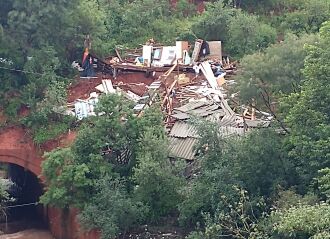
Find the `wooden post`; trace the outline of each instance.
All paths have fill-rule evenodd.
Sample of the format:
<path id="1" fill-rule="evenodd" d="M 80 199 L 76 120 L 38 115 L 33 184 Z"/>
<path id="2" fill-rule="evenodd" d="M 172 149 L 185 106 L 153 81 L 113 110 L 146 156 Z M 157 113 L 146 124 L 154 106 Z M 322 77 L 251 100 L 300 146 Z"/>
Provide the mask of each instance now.
<path id="1" fill-rule="evenodd" d="M 252 105 L 251 116 L 251 120 L 255 120 L 256 119 L 255 112 L 255 99 L 252 99 Z"/>
<path id="2" fill-rule="evenodd" d="M 117 77 L 117 68 L 114 67 L 113 70 L 113 78 L 116 79 Z"/>

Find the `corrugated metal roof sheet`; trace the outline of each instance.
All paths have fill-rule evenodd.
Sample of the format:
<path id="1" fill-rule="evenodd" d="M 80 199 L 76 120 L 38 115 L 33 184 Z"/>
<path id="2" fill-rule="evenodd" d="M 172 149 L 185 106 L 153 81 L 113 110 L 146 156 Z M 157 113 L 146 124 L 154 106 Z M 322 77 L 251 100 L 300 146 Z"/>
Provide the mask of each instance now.
<path id="1" fill-rule="evenodd" d="M 213 122 L 215 122 L 215 123 L 220 121 L 222 118 L 223 116 L 224 118 L 225 114 L 223 110 L 220 110 L 211 115 L 207 115 L 209 116 L 205 117 L 205 120 Z"/>
<path id="2" fill-rule="evenodd" d="M 226 112 L 222 109 L 220 105 L 208 102 L 194 101 L 195 102 L 190 102 L 182 107 L 176 108 L 173 111 L 172 117 L 176 118 L 177 119 L 188 119 L 192 116 L 195 115 L 201 117 L 203 117 L 211 115 L 216 113 L 220 113 L 224 116 Z"/>
<path id="3" fill-rule="evenodd" d="M 191 138 L 199 138 L 199 136 L 196 128 L 192 125 L 185 122 L 179 121 L 177 121 L 172 128 L 169 134 L 171 137 L 184 138 L 190 137 Z M 244 128 L 240 128 L 229 126 L 220 126 L 219 129 L 219 133 L 224 136 L 237 135 L 243 135 L 244 133 Z"/>
<path id="4" fill-rule="evenodd" d="M 196 151 L 195 146 L 198 142 L 199 138 L 197 131 L 193 126 L 185 122 L 178 121 L 174 125 L 169 135 L 170 147 L 170 157 L 175 157 L 182 158 L 187 160 L 191 160 L 195 159 L 195 155 Z M 226 127 L 221 126 L 219 129 L 219 134 L 223 136 L 223 137 L 244 135 L 244 128 L 240 128 L 228 126 Z"/>
<path id="5" fill-rule="evenodd" d="M 186 113 L 178 112 L 173 111 L 173 114 L 171 116 L 174 118 L 181 120 L 189 119 L 190 117 L 190 115 Z"/>
<path id="6" fill-rule="evenodd" d="M 191 125 L 185 122 L 179 121 L 177 121 L 173 126 L 169 135 L 175 137 L 182 138 L 191 137 L 196 138 L 198 137 L 197 130 Z"/>
<path id="7" fill-rule="evenodd" d="M 244 128 L 238 128 L 237 116 L 225 100 L 220 103 L 220 105 L 212 102 L 194 101 L 187 104 L 178 108 L 174 109 L 172 116 L 173 117 L 180 120 L 175 122 L 169 134 L 170 146 L 170 157 L 174 157 L 183 158 L 187 160 L 193 160 L 196 152 L 195 146 L 197 143 L 199 137 L 197 131 L 194 127 L 183 120 L 188 119 L 192 116 L 195 115 L 202 117 L 213 122 L 218 123 L 219 127 L 219 134 L 225 137 L 237 135 L 237 136 L 245 134 Z"/>
<path id="8" fill-rule="evenodd" d="M 237 126 L 236 118 L 237 120 L 237 118 L 235 114 L 231 115 L 226 115 L 222 118 L 220 122 L 220 126 Z"/>
<path id="9" fill-rule="evenodd" d="M 200 107 L 207 105 L 209 105 L 209 103 L 204 101 L 194 101 L 190 102 L 178 108 L 175 109 L 178 110 L 182 112 L 187 112 Z"/>
<path id="10" fill-rule="evenodd" d="M 181 138 L 169 137 L 170 144 L 169 149 L 170 147 L 170 151 L 169 156 L 171 157 L 182 158 L 188 160 L 194 160 L 196 151 L 196 149 L 194 148 L 198 141 L 197 139 L 193 138 Z"/>
<path id="11" fill-rule="evenodd" d="M 225 110 L 226 116 L 227 114 L 232 115 L 236 113 L 232 110 L 232 109 L 228 104 L 227 100 L 222 100 L 221 103 L 221 107 Z"/>
<path id="12" fill-rule="evenodd" d="M 203 116 L 213 114 L 215 110 L 219 109 L 220 108 L 219 106 L 214 104 L 215 105 L 209 105 L 203 106 L 199 108 L 186 112 L 186 113 L 190 113 L 194 115 L 198 115 Z"/>
<path id="13" fill-rule="evenodd" d="M 199 114 L 196 115 L 202 117 L 203 117 L 216 114 L 219 113 L 223 116 L 225 115 L 224 111 L 221 109 L 216 109 L 218 110 L 210 111 L 206 111 L 202 112 Z"/>
<path id="14" fill-rule="evenodd" d="M 244 133 L 244 128 L 231 127 L 229 126 L 227 127 L 219 127 L 219 131 L 222 136 L 225 137 L 235 135 L 241 136 L 239 135 L 244 135 L 245 131 Z"/>
<path id="15" fill-rule="evenodd" d="M 269 127 L 270 123 L 270 121 L 261 120 L 257 119 L 258 120 L 252 120 L 246 119 L 245 122 L 247 126 L 247 127 L 256 128 L 264 128 Z M 244 127 L 244 121 L 242 122 L 240 122 L 239 125 L 240 127 Z"/>
<path id="16" fill-rule="evenodd" d="M 205 105 L 201 107 L 194 109 L 190 111 L 188 111 L 189 113 L 196 114 L 200 114 L 204 112 L 209 111 L 211 112 L 219 108 L 219 106 L 215 104 L 211 105 Z"/>

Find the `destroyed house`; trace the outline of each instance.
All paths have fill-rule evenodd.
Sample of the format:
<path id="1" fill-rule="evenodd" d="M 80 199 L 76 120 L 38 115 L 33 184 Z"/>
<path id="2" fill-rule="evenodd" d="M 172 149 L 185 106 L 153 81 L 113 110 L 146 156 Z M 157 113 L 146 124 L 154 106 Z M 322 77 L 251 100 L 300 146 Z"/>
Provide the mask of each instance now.
<path id="1" fill-rule="evenodd" d="M 228 79 L 236 70 L 236 63 L 231 63 L 228 58 L 222 58 L 221 41 L 214 41 L 208 42 L 198 39 L 192 47 L 186 41 L 177 41 L 175 46 L 163 46 L 155 44 L 152 38 L 142 48 L 125 51 L 121 49 L 116 49 L 116 56 L 105 59 L 96 59 L 95 70 L 100 73 L 94 80 L 100 83 L 95 85 L 95 91 L 84 99 L 78 99 L 74 102 L 76 118 L 81 119 L 94 114 L 93 110 L 99 94 L 121 94 L 135 103 L 133 110 L 137 117 L 143 116 L 143 111 L 158 101 L 165 116 L 164 122 L 168 133 L 170 157 L 183 159 L 190 162 L 196 158 L 198 140 L 200 138 L 196 129 L 190 122 L 192 118 L 197 117 L 217 124 L 219 128 L 219 133 L 224 137 L 243 135 L 252 128 L 269 127 L 270 121 L 263 119 L 247 118 L 247 114 L 239 115 L 228 105 L 227 88 L 231 86 Z M 102 154 L 121 163 L 125 163 L 129 157 L 129 150 L 124 149 L 120 152 L 114 152 L 105 148 Z"/>

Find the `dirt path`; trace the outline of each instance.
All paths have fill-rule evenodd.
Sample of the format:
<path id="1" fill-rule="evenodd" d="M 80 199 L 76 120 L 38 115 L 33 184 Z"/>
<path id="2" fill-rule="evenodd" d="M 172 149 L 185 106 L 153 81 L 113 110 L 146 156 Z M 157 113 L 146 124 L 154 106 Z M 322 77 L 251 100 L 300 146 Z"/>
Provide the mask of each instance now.
<path id="1" fill-rule="evenodd" d="M 1 234 L 0 239 L 54 239 L 50 233 L 49 231 L 33 229 L 29 229 L 31 230 L 27 230 L 19 232 L 12 234 L 8 234 L 2 235 Z"/>

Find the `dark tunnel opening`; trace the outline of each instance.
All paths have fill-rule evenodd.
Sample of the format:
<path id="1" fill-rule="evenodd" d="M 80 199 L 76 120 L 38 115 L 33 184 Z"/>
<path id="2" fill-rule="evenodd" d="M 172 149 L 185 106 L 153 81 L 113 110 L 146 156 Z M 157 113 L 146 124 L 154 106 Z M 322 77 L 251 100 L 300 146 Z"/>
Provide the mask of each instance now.
<path id="1" fill-rule="evenodd" d="M 7 204 L 6 212 L 7 216 L 6 220 L 7 222 L 5 227 L 3 226 L 0 228 L 4 231 L 8 233 L 12 233 L 18 231 L 34 228 L 38 228 L 42 229 L 47 228 L 44 222 L 43 217 L 43 206 L 39 202 L 40 197 L 43 193 L 43 189 L 42 185 L 40 181 L 36 175 L 20 166 L 13 164 L 7 164 L 7 175 L 8 179 L 12 182 L 7 190 L 10 195 L 14 200 L 14 201 Z"/>

